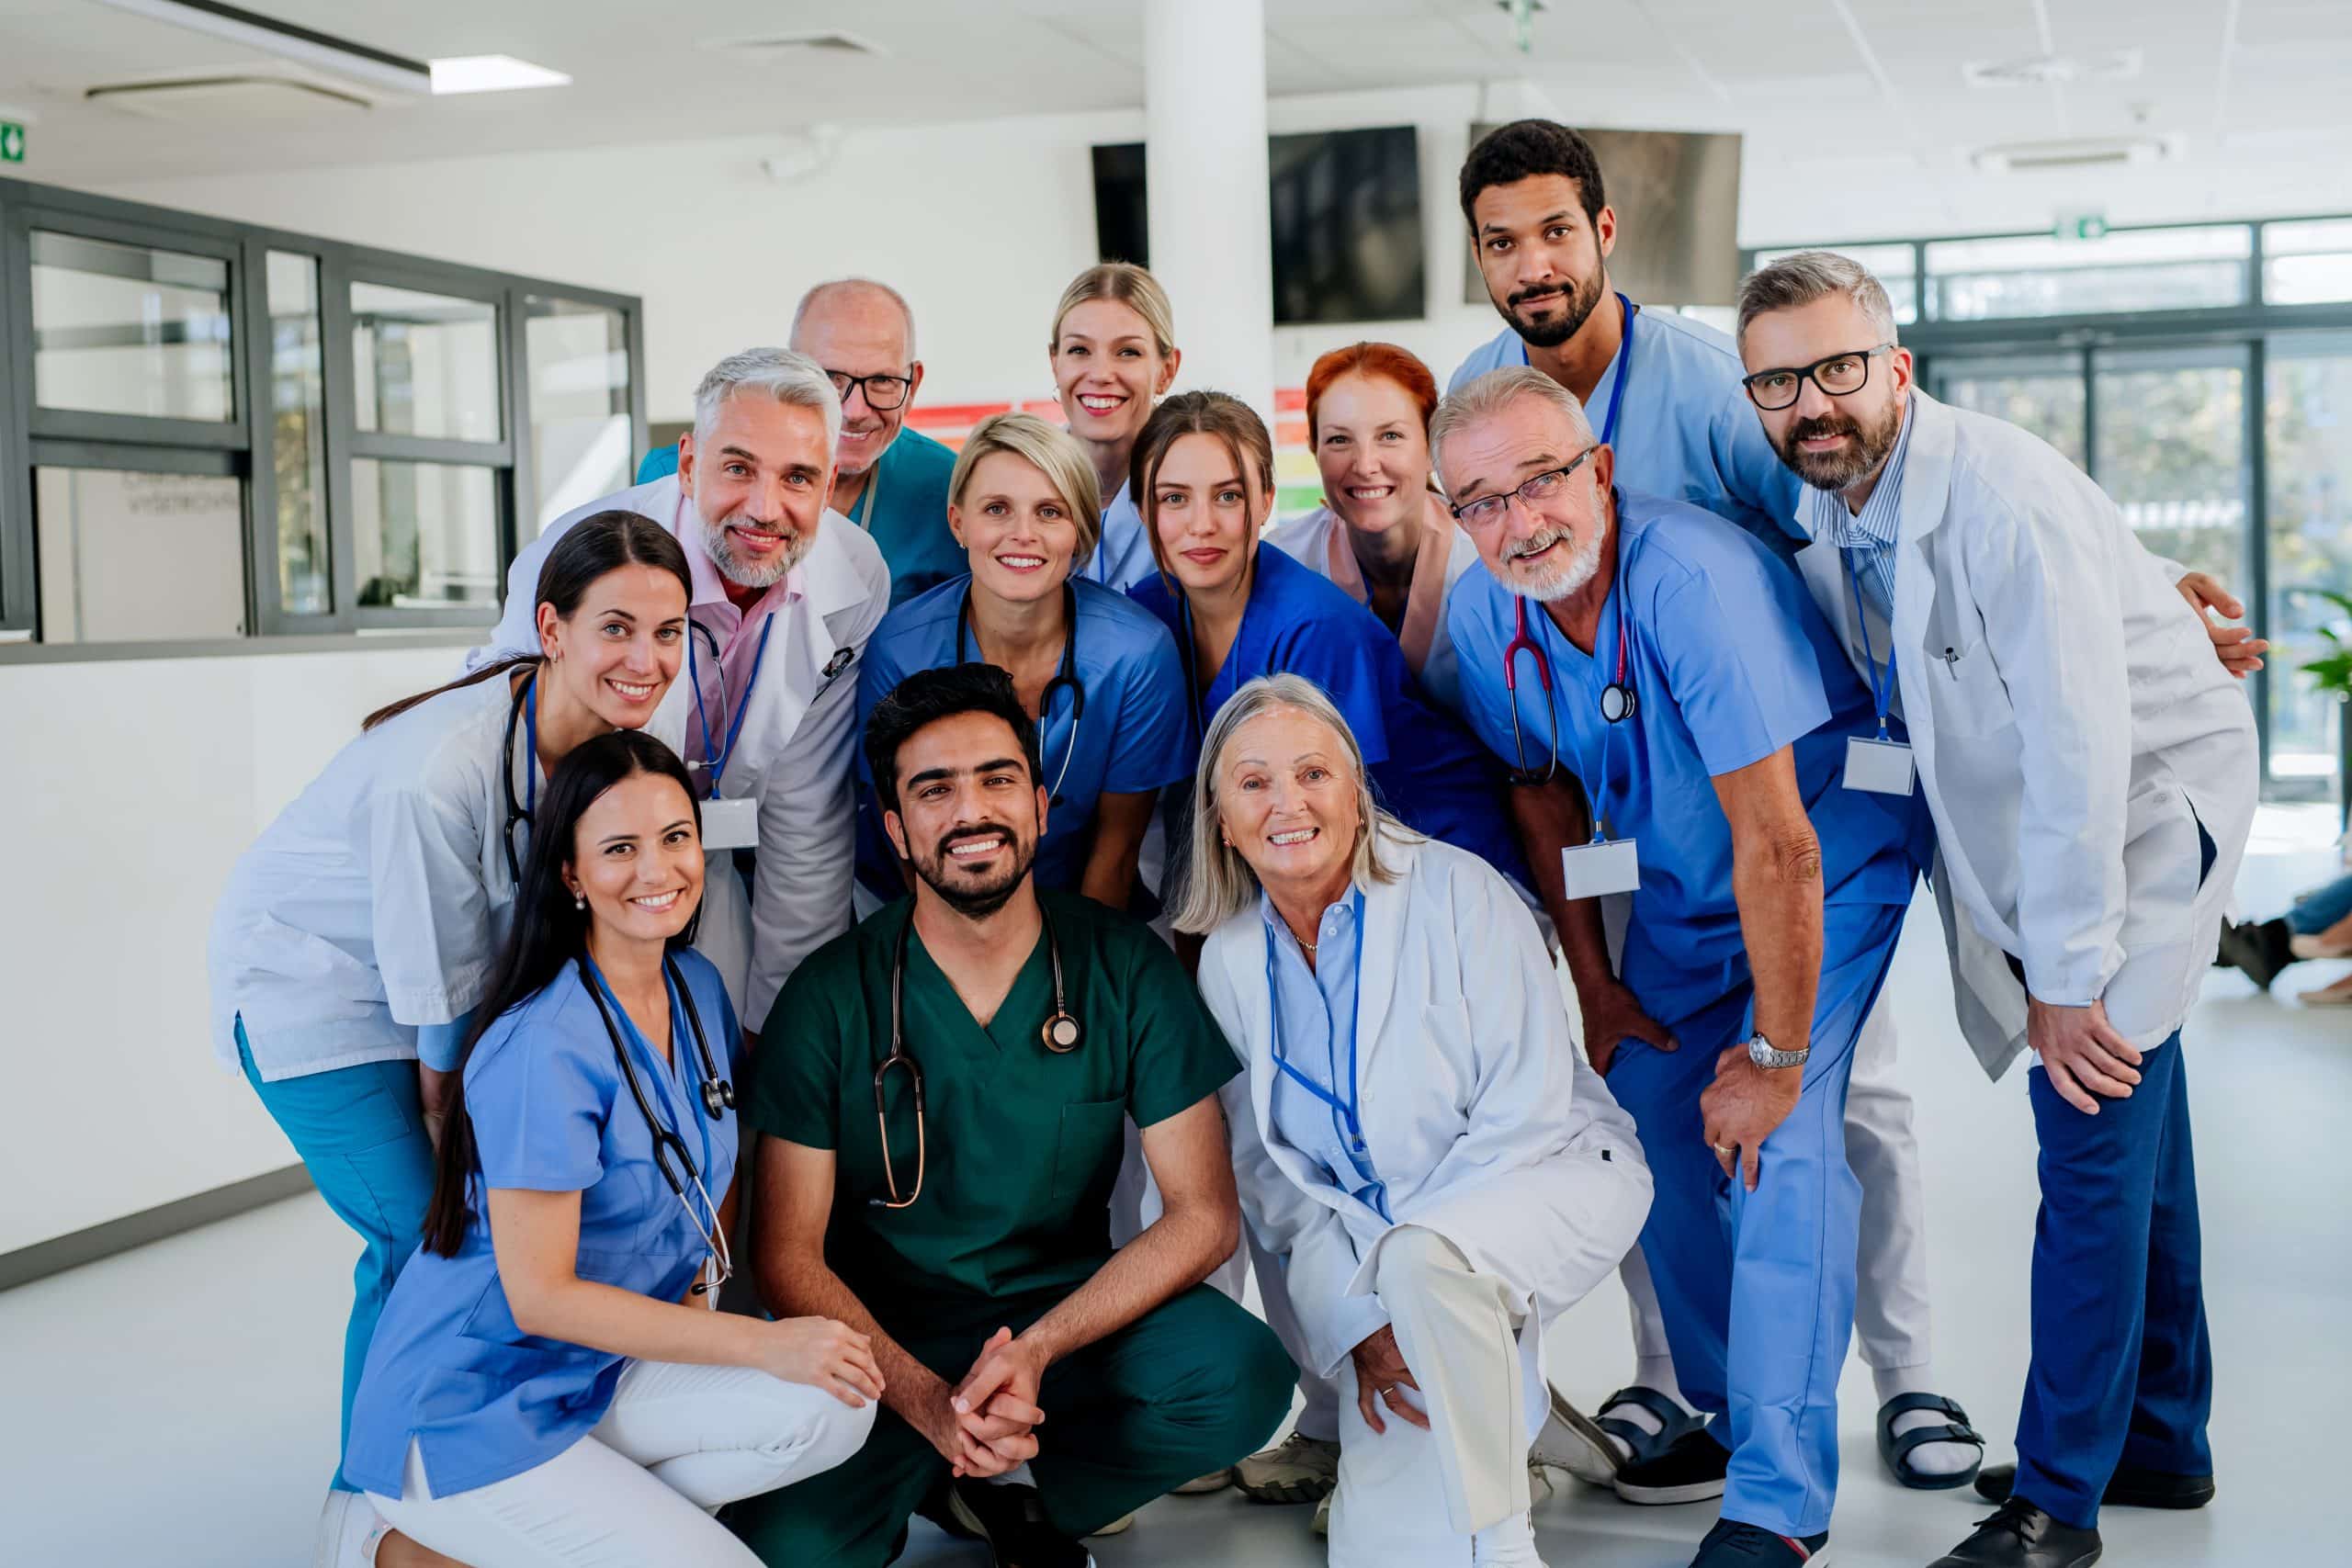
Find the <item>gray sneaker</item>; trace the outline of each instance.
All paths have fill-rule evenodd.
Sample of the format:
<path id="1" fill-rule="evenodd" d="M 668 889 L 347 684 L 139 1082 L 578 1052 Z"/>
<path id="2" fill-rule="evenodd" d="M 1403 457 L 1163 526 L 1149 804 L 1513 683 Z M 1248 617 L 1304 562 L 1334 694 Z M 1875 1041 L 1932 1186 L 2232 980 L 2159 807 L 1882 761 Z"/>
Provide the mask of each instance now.
<path id="1" fill-rule="evenodd" d="M 1532 1447 L 1530 1457 L 1532 1463 L 1566 1470 L 1579 1480 L 1597 1486 L 1612 1487 L 1621 1467 L 1618 1449 L 1606 1433 L 1555 1390 L 1551 1390 L 1549 1415 Z"/>
<path id="2" fill-rule="evenodd" d="M 1244 1459 L 1233 1467 L 1234 1483 L 1248 1496 L 1261 1502 L 1295 1505 L 1317 1502 L 1328 1496 L 1336 1485 L 1340 1444 L 1334 1440 L 1317 1439 L 1294 1432 L 1276 1446 Z"/>

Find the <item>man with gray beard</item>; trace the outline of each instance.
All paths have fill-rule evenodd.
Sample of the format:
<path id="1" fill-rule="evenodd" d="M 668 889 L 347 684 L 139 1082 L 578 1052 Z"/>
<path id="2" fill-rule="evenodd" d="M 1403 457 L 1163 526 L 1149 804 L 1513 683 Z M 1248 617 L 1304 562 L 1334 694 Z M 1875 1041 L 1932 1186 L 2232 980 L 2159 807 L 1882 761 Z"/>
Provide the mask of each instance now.
<path id="1" fill-rule="evenodd" d="M 1638 1126 L 1657 1186 L 1642 1243 L 1685 1396 L 1713 1419 L 1620 1471 L 1615 1488 L 1633 1502 L 1678 1502 L 1722 1494 L 1721 1518 L 1700 1545 L 1692 1568 L 1805 1563 L 1825 1548 L 1838 1472 L 1837 1383 L 1853 1328 L 1860 1190 L 1845 1154 L 1844 1103 L 1857 1038 L 1880 990 L 1929 839 L 1916 798 L 1841 790 L 1847 741 L 1875 737 L 1872 700 L 1796 578 L 1737 526 L 1682 502 L 1617 491 L 1611 447 L 1597 439 L 1576 397 L 1541 370 L 1518 366 L 1480 376 L 1440 404 L 1430 434 L 1443 490 L 1481 555 L 1448 604 L 1467 716 L 1512 773 L 1512 815 L 1577 991 L 1589 1057 Z M 1611 963 L 1598 900 L 1632 894 L 1621 959 Z"/>

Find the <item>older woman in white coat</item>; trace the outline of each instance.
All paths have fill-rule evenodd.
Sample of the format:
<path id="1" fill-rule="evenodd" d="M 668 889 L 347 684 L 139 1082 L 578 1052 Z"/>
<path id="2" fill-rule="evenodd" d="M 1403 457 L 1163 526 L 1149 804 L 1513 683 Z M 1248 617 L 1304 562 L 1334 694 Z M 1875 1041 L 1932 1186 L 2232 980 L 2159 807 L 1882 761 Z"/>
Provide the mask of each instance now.
<path id="1" fill-rule="evenodd" d="M 1198 977 L 1208 1005 L 1248 1068 L 1225 1092 L 1244 1215 L 1267 1252 L 1282 1257 L 1303 1343 L 1294 1354 L 1342 1384 L 1340 1456 L 1329 1559 L 1335 1565 L 1536 1564 L 1526 1458 L 1549 1405 L 1542 1371 L 1541 1325 L 1611 1272 L 1645 1222 L 1651 1185 L 1631 1122 L 1575 1049 L 1533 919 L 1505 880 L 1476 856 L 1411 834 L 1374 804 L 1356 744 L 1335 707 L 1307 681 L 1279 674 L 1250 682 L 1220 710 L 1206 737 L 1196 787 L 1191 871 L 1177 926 L 1207 936 Z"/>

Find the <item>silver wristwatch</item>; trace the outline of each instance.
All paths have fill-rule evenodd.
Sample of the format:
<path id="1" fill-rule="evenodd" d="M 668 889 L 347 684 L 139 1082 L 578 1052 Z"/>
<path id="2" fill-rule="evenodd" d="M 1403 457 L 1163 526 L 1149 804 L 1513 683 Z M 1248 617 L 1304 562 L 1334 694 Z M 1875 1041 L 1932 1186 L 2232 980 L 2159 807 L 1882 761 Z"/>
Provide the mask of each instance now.
<path id="1" fill-rule="evenodd" d="M 1747 1043 L 1747 1053 L 1751 1063 L 1760 1068 L 1778 1069 L 1803 1066 L 1809 1060 L 1810 1045 L 1792 1051 L 1776 1049 L 1765 1035 L 1758 1032 Z"/>

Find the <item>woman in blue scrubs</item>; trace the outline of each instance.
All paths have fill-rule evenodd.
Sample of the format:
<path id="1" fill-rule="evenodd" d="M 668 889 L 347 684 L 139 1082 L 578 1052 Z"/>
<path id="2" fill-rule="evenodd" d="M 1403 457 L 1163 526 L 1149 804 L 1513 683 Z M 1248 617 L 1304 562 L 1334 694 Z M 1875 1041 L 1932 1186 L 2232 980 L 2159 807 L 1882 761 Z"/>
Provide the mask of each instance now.
<path id="1" fill-rule="evenodd" d="M 729 1272 L 739 1133 L 729 1074 L 739 1026 L 716 968 L 688 945 L 706 875 L 697 807 L 684 765 L 658 739 L 625 730 L 581 744 L 553 773 L 516 902 L 516 915 L 467 1044 L 437 1162 L 424 1244 L 394 1286 L 369 1351 L 354 1409 L 345 1470 L 388 1523 L 354 1542 L 353 1559 L 389 1568 L 450 1558 L 477 1568 L 632 1563 L 755 1568 L 757 1558 L 709 1515 L 718 1506 L 831 1470 L 863 1446 L 883 1384 L 866 1337 L 827 1318 L 769 1319 L 711 1311 Z"/>
<path id="2" fill-rule="evenodd" d="M 1070 433 L 1080 439 L 1092 460 L 1103 502 L 1101 542 L 1080 574 L 1123 592 L 1149 577 L 1155 568 L 1152 548 L 1129 485 L 1130 456 L 1156 401 L 1168 392 L 1181 363 L 1168 296 L 1149 272 L 1128 263 L 1115 262 L 1091 266 L 1070 283 L 1057 306 L 1048 353 L 1057 390 Z"/>
<path id="3" fill-rule="evenodd" d="M 226 1067 L 243 1072 L 308 1168 L 326 1202 L 364 1240 L 345 1337 L 341 1402 L 345 1426 L 378 1314 L 417 1240 L 433 1179 L 429 1131 L 449 1083 L 467 1016 L 483 996 L 492 955 L 507 924 L 528 825 L 546 773 L 583 739 L 649 722 L 681 666 L 692 580 L 681 546 L 661 525 L 629 512 L 608 512 L 582 521 L 549 552 L 537 586 L 540 655 L 500 661 L 452 684 L 378 711 L 240 859 L 214 913 L 209 952 L 215 1049 Z M 339 1532 L 354 1499 L 338 1477 L 320 1523 L 322 1540 Z"/>
<path id="4" fill-rule="evenodd" d="M 968 557 L 969 574 L 940 585 L 887 615 L 867 646 L 860 674 L 860 718 L 916 671 L 978 660 L 1010 671 L 1023 704 L 1037 722 L 1050 805 L 1034 870 L 1041 887 L 1080 892 L 1114 908 L 1128 907 L 1142 844 L 1159 790 L 1192 774 L 1193 745 L 1183 672 L 1172 639 L 1159 619 L 1124 595 L 1079 574 L 1100 546 L 1097 475 L 1080 442 L 1034 415 L 1012 412 L 984 421 L 965 441 L 951 480 L 947 524 Z M 896 897 L 904 892 L 902 863 L 878 829 L 869 797 L 861 812 L 860 877 L 878 897 Z"/>
<path id="5" fill-rule="evenodd" d="M 1155 412 L 1137 440 L 1130 468 L 1160 572 L 1132 593 L 1169 626 L 1189 668 L 1197 739 L 1217 708 L 1244 682 L 1269 673 L 1292 672 L 1307 678 L 1331 696 L 1357 737 L 1383 805 L 1415 830 L 1476 853 L 1523 886 L 1532 885 L 1501 796 L 1502 771 L 1455 718 L 1429 701 L 1408 670 L 1397 640 L 1369 609 L 1279 549 L 1259 547 L 1273 497 L 1272 448 L 1265 425 L 1247 405 L 1224 393 L 1199 391 L 1171 397 Z"/>

